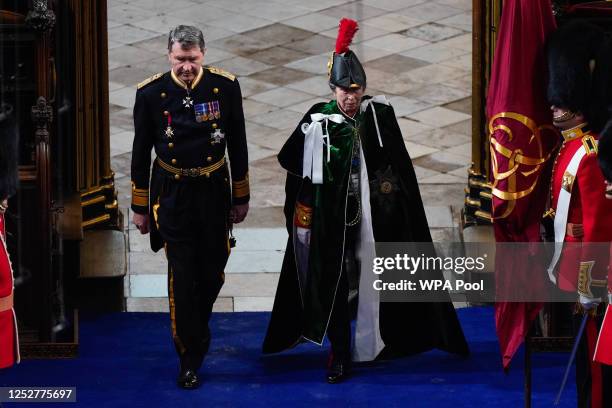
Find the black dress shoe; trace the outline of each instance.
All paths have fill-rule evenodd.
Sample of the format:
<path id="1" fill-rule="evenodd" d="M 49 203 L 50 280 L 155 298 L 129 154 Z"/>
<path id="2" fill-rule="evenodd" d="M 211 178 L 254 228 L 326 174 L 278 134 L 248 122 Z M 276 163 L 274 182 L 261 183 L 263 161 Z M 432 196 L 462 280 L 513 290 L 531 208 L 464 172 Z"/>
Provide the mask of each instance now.
<path id="1" fill-rule="evenodd" d="M 200 382 L 199 378 L 197 374 L 194 370 L 189 369 L 185 370 L 181 370 L 179 375 L 177 381 L 178 386 L 184 389 L 195 389 L 200 386 Z"/>
<path id="2" fill-rule="evenodd" d="M 348 377 L 350 369 L 349 367 L 349 363 L 343 361 L 337 360 L 339 361 L 333 361 L 328 369 L 326 377 L 329 384 L 334 384 L 339 383 L 343 381 Z"/>

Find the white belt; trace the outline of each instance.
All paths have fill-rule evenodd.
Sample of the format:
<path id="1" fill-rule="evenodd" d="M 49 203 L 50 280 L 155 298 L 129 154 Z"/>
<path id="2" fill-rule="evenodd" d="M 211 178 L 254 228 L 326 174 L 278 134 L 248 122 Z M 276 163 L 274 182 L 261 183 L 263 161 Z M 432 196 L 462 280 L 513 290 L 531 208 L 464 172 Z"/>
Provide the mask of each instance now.
<path id="1" fill-rule="evenodd" d="M 555 251 L 551 262 L 547 270 L 550 280 L 555 284 L 558 282 L 554 272 L 561 255 L 564 240 L 565 240 L 571 195 L 571 191 L 567 191 L 562 185 L 559 192 L 555 214 L 554 222 L 555 242 Z M 586 154 L 585 146 L 581 146 L 574 154 L 563 175 L 568 174 L 573 177 L 575 183 L 575 177 L 580 163 L 582 159 Z"/>

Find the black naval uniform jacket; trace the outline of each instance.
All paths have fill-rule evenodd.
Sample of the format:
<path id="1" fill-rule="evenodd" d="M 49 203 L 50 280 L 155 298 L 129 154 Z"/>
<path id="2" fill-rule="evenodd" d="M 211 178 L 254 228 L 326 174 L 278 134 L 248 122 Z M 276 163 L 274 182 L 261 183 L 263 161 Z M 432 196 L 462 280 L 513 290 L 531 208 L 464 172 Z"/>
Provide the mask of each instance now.
<path id="1" fill-rule="evenodd" d="M 211 207 L 215 209 L 222 208 L 226 214 L 207 214 L 216 217 L 227 217 L 231 205 L 244 204 L 249 201 L 248 158 L 244 118 L 240 86 L 234 75 L 215 67 L 204 66 L 190 88 L 171 72 L 157 74 L 138 84 L 133 116 L 135 128 L 131 166 L 132 198 L 131 209 L 138 214 L 150 214 L 151 247 L 155 252 L 163 246 L 163 240 L 156 221 L 160 195 L 165 193 L 164 189 L 181 187 L 181 191 L 195 188 L 199 191 L 215 192 L 212 197 L 203 197 L 204 200 L 225 200 L 224 205 Z M 231 163 L 231 195 L 230 190 L 229 172 L 224 162 L 226 149 Z M 156 155 L 151 173 L 151 151 L 153 147 Z M 174 227 L 173 234 L 180 234 L 180 230 Z M 194 173 L 198 173 L 198 177 L 190 177 Z M 180 204 L 169 202 L 171 206 Z M 213 183 L 206 186 L 201 183 Z"/>

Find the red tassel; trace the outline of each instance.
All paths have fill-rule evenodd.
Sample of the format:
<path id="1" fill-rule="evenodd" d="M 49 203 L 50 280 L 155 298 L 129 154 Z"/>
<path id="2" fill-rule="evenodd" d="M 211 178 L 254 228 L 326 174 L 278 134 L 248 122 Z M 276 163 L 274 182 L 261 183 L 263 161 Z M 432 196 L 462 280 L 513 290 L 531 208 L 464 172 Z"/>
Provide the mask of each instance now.
<path id="1" fill-rule="evenodd" d="M 354 20 L 346 18 L 341 18 L 339 25 L 339 29 L 336 43 L 335 52 L 339 54 L 342 54 L 348 51 L 348 48 L 352 41 L 354 36 L 358 30 L 358 23 Z"/>

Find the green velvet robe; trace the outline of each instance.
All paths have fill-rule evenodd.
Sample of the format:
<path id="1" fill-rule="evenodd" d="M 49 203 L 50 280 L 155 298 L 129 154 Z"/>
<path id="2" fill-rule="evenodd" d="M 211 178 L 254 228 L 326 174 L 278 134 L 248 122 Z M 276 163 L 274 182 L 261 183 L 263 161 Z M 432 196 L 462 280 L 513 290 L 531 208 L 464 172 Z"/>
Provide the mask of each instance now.
<path id="1" fill-rule="evenodd" d="M 312 185 L 309 178 L 302 178 L 302 167 L 304 148 L 304 134 L 301 126 L 310 124 L 312 113 L 341 113 L 335 101 L 314 105 L 304 117 L 278 154 L 280 165 L 287 171 L 285 213 L 289 238 L 270 322 L 263 346 L 264 353 L 280 352 L 305 340 L 322 344 L 327 328 L 343 263 L 348 181 L 350 173 L 354 131 L 359 135 L 369 179 L 371 218 L 375 242 L 432 242 L 415 174 L 392 107 L 388 105 L 374 103 L 355 117 L 358 124 L 356 129 L 349 125 L 352 119 L 348 118 L 341 125 L 329 121 L 328 126 L 331 143 L 331 161 L 324 164 L 322 185 Z M 468 354 L 468 348 L 451 301 L 438 303 L 381 303 L 379 312 L 380 332 L 385 345 L 384 356 L 411 354 L 437 348 L 464 355 Z M 296 200 L 305 189 L 312 191 L 313 208 L 307 280 L 300 276 L 296 259 L 293 222 Z M 392 172 L 395 187 L 391 193 L 379 194 L 380 181 Z M 383 145 L 379 144 L 372 113 L 374 106 Z"/>

